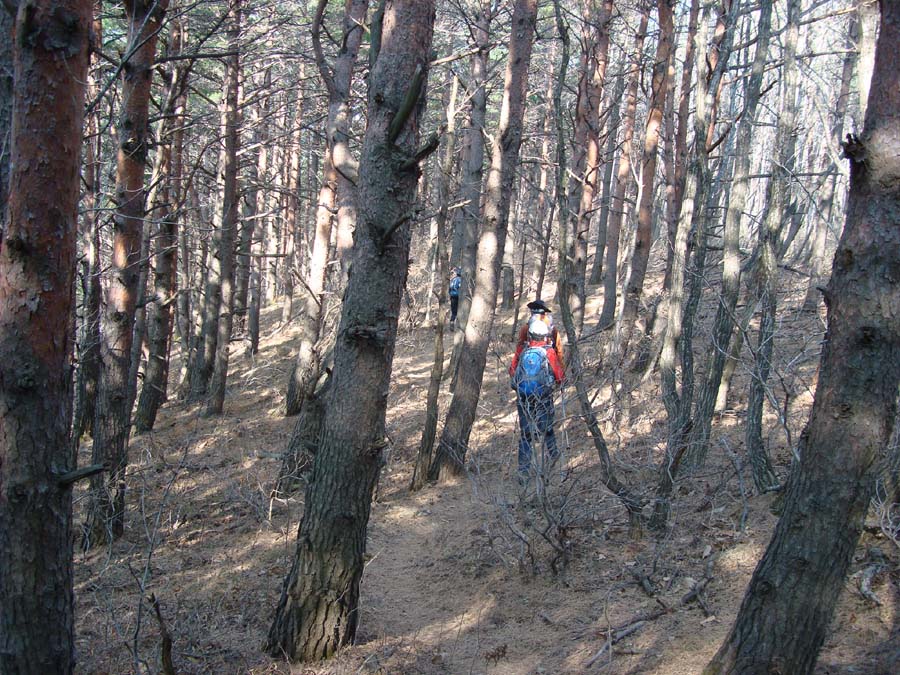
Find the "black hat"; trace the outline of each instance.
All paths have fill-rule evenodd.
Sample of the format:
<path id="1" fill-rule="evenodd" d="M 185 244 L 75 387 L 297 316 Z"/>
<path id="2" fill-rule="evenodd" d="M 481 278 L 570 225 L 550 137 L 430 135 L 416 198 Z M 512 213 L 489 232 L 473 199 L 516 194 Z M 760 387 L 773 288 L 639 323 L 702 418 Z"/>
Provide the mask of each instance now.
<path id="1" fill-rule="evenodd" d="M 538 299 L 527 304 L 527 308 L 534 313 L 552 313 L 551 309 L 545 304 L 543 300 Z"/>

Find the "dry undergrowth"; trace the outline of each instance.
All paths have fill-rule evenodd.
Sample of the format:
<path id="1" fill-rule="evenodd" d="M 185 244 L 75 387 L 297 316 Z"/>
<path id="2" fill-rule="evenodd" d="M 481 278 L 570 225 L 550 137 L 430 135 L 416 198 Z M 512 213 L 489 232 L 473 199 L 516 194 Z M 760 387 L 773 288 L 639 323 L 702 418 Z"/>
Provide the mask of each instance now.
<path id="1" fill-rule="evenodd" d="M 472 435 L 470 479 L 409 494 L 407 487 L 418 441 L 431 358 L 431 335 L 427 329 L 400 330 L 388 421 L 394 446 L 372 513 L 358 643 L 327 665 L 290 667 L 263 654 L 261 648 L 289 564 L 302 506 L 302 494 L 286 501 L 270 501 L 270 489 L 294 421 L 280 415 L 281 395 L 294 349 L 291 330 L 269 333 L 254 363 L 237 355 L 224 418 L 200 419 L 196 408 L 172 402 L 162 409 L 156 432 L 132 440 L 127 536 L 112 547 L 76 556 L 79 673 L 161 673 L 161 625 L 148 599 L 153 594 L 172 642 L 172 656 L 177 673 L 430 674 L 697 673 L 711 656 L 735 616 L 743 590 L 776 520 L 770 509 L 774 495 L 754 496 L 749 470 L 741 461 L 747 368 L 739 369 L 730 410 L 715 421 L 713 449 L 707 466 L 677 483 L 670 531 L 662 538 L 630 539 L 623 508 L 599 483 L 595 453 L 571 401 L 559 440 L 566 448 L 540 495 L 515 488 L 516 415 L 503 371 L 511 345 L 498 339 L 491 352 L 478 421 Z M 817 673 L 889 673 L 900 657 L 900 574 L 898 548 L 874 529 L 864 535 Z M 596 407 L 621 477 L 649 497 L 666 431 L 655 374 L 629 389 L 606 381 L 603 368 L 592 368 Z M 780 477 L 791 463 L 787 432 L 796 438 L 808 414 L 823 327 L 821 318 L 796 311 L 799 296 L 787 293 L 778 338 L 778 368 L 772 389 L 783 410 L 767 410 L 767 437 Z M 585 347 L 595 367 L 605 345 L 597 341 Z M 505 314 L 502 334 L 508 335 L 511 315 Z M 706 345 L 708 336 L 700 329 L 696 345 Z"/>

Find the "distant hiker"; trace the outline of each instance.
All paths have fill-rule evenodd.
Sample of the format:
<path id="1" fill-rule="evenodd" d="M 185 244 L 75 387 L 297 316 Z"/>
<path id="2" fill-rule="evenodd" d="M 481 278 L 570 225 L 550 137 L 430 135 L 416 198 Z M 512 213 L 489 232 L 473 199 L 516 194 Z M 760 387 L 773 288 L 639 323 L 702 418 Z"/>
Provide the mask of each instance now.
<path id="1" fill-rule="evenodd" d="M 451 313 L 449 322 L 451 329 L 454 328 L 457 316 L 459 298 L 462 282 L 461 271 L 459 267 L 454 267 L 451 272 L 451 276 L 449 284 L 449 291 L 450 307 Z"/>
<path id="2" fill-rule="evenodd" d="M 557 457 L 558 451 L 554 428 L 555 415 L 553 397 L 554 389 L 563 382 L 563 366 L 553 339 L 552 330 L 541 313 L 535 313 L 525 327 L 525 340 L 518 343 L 509 371 L 512 387 L 517 393 L 517 407 L 520 429 L 520 437 L 518 449 L 519 484 L 525 484 L 532 468 L 533 442 L 538 445 L 537 451 L 545 447 L 551 462 Z"/>
<path id="3" fill-rule="evenodd" d="M 551 309 L 541 299 L 537 299 L 527 304 L 530 314 L 529 318 L 521 327 L 518 334 L 516 352 L 517 354 L 521 352 L 528 341 L 528 333 L 530 322 L 536 318 L 546 324 L 549 330 L 550 342 L 555 348 L 560 364 L 564 366 L 563 352 L 561 339 L 558 331 L 554 324 L 552 313 Z"/>

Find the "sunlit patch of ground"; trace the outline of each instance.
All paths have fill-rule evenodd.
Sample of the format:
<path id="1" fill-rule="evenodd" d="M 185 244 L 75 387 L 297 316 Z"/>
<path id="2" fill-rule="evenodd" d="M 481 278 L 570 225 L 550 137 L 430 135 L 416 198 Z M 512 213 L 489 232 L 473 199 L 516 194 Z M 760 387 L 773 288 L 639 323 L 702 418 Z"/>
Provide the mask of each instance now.
<path id="1" fill-rule="evenodd" d="M 728 412 L 716 420 L 709 462 L 676 485 L 670 529 L 660 540 L 648 532 L 633 541 L 622 505 L 600 484 L 597 454 L 571 398 L 557 415 L 563 458 L 547 479 L 546 500 L 515 485 L 516 414 L 504 370 L 513 346 L 504 338 L 493 342 L 469 454 L 471 477 L 411 494 L 407 490 L 421 431 L 432 356 L 432 335 L 426 328 L 400 330 L 387 424 L 394 447 L 372 509 L 358 643 L 325 665 L 291 667 L 260 652 L 290 562 L 303 505 L 302 492 L 286 500 L 271 499 L 272 484 L 295 420 L 281 416 L 281 396 L 294 353 L 295 335 L 291 328 L 275 331 L 273 310 L 260 354 L 251 362 L 236 342 L 224 418 L 200 419 L 197 407 L 172 401 L 162 409 L 155 433 L 132 439 L 126 536 L 114 546 L 76 555 L 79 673 L 159 672 L 160 627 L 145 599 L 154 593 L 173 641 L 178 673 L 253 673 L 429 675 L 467 673 L 509 675 L 588 673 L 679 675 L 699 672 L 720 644 L 736 614 L 745 587 L 775 523 L 773 496 L 752 496 L 749 470 L 742 466 L 741 480 L 724 446 L 741 455 L 749 361 L 738 367 Z M 656 375 L 614 382 L 602 361 L 611 333 L 585 341 L 585 372 L 618 475 L 646 498 L 651 498 L 667 429 Z M 867 547 L 879 546 L 889 561 L 871 582 L 880 607 L 862 598 L 853 578 L 848 583 L 817 673 L 884 673 L 898 635 L 898 551 L 872 531 L 865 535 L 851 573 L 867 567 Z M 776 396 L 789 399 L 786 414 L 767 410 L 767 441 L 781 477 L 790 465 L 789 437 L 796 442 L 810 407 L 822 329 L 820 317 L 795 311 L 803 290 L 797 284 L 786 287 L 778 338 Z M 702 371 L 713 304 L 707 301 L 697 336 L 697 367 Z M 598 288 L 588 302 L 588 319 L 593 321 L 602 299 Z M 512 312 L 498 314 L 502 336 L 510 335 Z M 623 626 L 635 630 L 603 649 Z M 699 583 L 700 601 L 681 602 Z M 83 491 L 78 494 L 77 519 L 82 519 Z M 443 412 L 451 400 L 445 389 L 440 399 Z M 650 282 L 659 284 L 658 262 Z"/>

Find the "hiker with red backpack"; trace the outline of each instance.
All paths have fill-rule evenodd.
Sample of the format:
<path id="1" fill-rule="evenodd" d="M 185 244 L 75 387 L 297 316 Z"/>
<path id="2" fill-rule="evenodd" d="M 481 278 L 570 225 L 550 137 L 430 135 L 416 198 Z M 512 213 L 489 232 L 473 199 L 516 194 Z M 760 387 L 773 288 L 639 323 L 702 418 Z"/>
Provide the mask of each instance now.
<path id="1" fill-rule="evenodd" d="M 538 300 L 527 305 L 533 313 L 520 332 L 519 341 L 509 371 L 512 387 L 517 393 L 517 406 L 520 428 L 518 455 L 519 482 L 524 485 L 532 469 L 533 443 L 544 447 L 551 462 L 556 459 L 558 452 L 554 428 L 555 414 L 553 398 L 555 388 L 562 383 L 564 374 L 558 333 L 553 326 L 549 308 L 542 301 Z"/>

